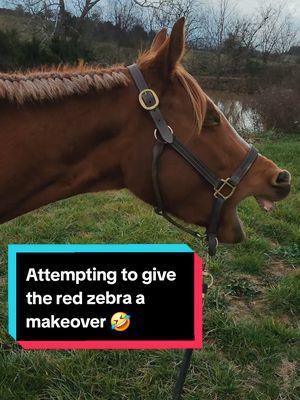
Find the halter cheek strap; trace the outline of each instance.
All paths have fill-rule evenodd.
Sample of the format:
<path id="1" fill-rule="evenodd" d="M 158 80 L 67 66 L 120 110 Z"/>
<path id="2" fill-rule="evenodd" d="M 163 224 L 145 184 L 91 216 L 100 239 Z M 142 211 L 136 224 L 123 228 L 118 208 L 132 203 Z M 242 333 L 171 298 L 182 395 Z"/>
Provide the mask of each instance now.
<path id="1" fill-rule="evenodd" d="M 214 189 L 213 196 L 214 197 L 210 220 L 206 233 L 209 255 L 215 255 L 218 242 L 217 237 L 222 208 L 224 204 L 233 194 L 241 180 L 249 170 L 258 156 L 257 150 L 251 145 L 247 155 L 235 172 L 229 178 L 221 179 L 214 174 L 208 167 L 184 146 L 174 134 L 172 130 L 167 124 L 159 108 L 159 99 L 155 92 L 149 88 L 138 66 L 133 63 L 128 69 L 139 91 L 139 100 L 140 104 L 150 115 L 156 128 L 154 134 L 157 141 L 153 149 L 152 174 L 153 188 L 156 199 L 156 206 L 155 211 L 177 227 L 190 234 L 196 237 L 202 237 L 201 234 L 186 227 L 181 224 L 174 219 L 165 211 L 163 199 L 160 188 L 159 177 L 159 169 L 160 159 L 166 146 L 170 147 L 175 151 L 197 172 L 212 185 Z"/>

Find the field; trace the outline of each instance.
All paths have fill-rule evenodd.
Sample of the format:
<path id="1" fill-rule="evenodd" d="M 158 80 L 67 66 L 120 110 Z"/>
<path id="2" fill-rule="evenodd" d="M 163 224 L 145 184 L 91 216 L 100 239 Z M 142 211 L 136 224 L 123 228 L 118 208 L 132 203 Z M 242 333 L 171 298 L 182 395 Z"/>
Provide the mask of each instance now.
<path id="1" fill-rule="evenodd" d="M 300 140 L 294 136 L 279 139 L 257 138 L 257 146 L 261 152 L 292 172 L 293 178 L 293 192 L 287 200 L 278 204 L 272 214 L 263 214 L 253 199 L 246 200 L 240 207 L 240 214 L 245 224 L 248 240 L 237 246 L 221 246 L 217 257 L 210 268 L 216 280 L 205 301 L 205 341 L 203 350 L 194 352 L 191 369 L 188 376 L 184 396 L 184 400 L 236 400 L 295 400 L 300 398 L 300 379 L 299 375 L 300 341 L 299 319 L 300 309 L 300 274 L 296 267 L 300 265 Z M 0 226 L 1 249 L 0 280 L 1 297 L 0 302 L 0 400 L 47 400 L 90 400 L 94 399 L 109 400 L 168 400 L 182 356 L 182 351 L 23 351 L 11 341 L 6 332 L 6 247 L 8 243 L 169 243 L 187 242 L 201 255 L 203 246 L 169 225 L 126 191 L 82 196 L 48 206 Z"/>

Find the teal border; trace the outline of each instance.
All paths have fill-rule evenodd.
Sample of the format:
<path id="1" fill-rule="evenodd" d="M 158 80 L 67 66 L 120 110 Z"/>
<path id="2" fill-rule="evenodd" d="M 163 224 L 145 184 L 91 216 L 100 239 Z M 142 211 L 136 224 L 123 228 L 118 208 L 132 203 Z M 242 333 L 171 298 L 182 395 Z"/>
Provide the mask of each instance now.
<path id="1" fill-rule="evenodd" d="M 16 257 L 17 253 L 39 253 L 48 252 L 57 253 L 96 252 L 114 252 L 118 253 L 123 252 L 136 252 L 140 253 L 145 252 L 157 253 L 161 252 L 177 252 L 192 253 L 193 251 L 188 245 L 184 244 L 10 244 L 8 247 L 8 330 L 10 335 L 16 340 L 16 270 Z"/>
<path id="2" fill-rule="evenodd" d="M 16 289 L 16 249 L 9 245 L 8 248 L 8 331 L 11 336 L 16 340 L 16 294 L 17 296 Z"/>
<path id="3" fill-rule="evenodd" d="M 194 252 L 187 244 L 10 244 L 8 247 L 10 252 L 14 254 L 19 252 L 23 253 L 30 252 L 101 252 Z"/>

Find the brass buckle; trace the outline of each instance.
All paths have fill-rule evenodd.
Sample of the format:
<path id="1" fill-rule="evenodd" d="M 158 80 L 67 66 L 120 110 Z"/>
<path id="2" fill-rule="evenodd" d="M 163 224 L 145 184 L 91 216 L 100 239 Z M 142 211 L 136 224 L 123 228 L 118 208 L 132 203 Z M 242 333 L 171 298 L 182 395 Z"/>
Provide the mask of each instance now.
<path id="1" fill-rule="evenodd" d="M 139 101 L 141 105 L 145 110 L 149 111 L 153 110 L 158 107 L 159 103 L 159 99 L 156 93 L 151 89 L 143 89 L 139 94 Z M 146 93 L 150 93 L 154 97 L 155 103 L 154 105 L 148 106 L 147 105 L 144 100 L 143 97 L 144 93 L 145 95 Z"/>
<path id="2" fill-rule="evenodd" d="M 232 185 L 229 181 L 230 181 L 230 178 L 226 178 L 228 179 L 221 179 L 222 183 L 223 182 L 221 186 L 219 188 L 215 188 L 214 195 L 215 198 L 221 197 L 225 200 L 229 199 L 233 194 L 236 188 L 236 187 Z M 226 195 L 221 192 L 224 187 L 226 187 L 230 188 L 230 193 L 227 195 Z"/>

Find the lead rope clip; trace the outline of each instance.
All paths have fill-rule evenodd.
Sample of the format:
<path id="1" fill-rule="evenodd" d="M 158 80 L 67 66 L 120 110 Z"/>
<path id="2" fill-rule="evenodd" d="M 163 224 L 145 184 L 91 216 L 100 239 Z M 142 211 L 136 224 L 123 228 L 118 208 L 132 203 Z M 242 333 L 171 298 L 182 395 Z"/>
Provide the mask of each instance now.
<path id="1" fill-rule="evenodd" d="M 207 254 L 206 254 L 203 265 L 203 292 L 202 297 L 204 298 L 208 290 L 209 289 L 213 286 L 214 282 L 214 280 L 213 275 L 205 269 L 209 268 L 210 261 L 211 259 L 209 255 Z"/>

